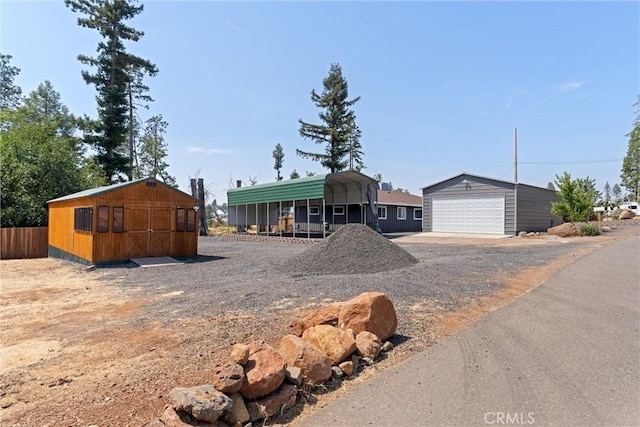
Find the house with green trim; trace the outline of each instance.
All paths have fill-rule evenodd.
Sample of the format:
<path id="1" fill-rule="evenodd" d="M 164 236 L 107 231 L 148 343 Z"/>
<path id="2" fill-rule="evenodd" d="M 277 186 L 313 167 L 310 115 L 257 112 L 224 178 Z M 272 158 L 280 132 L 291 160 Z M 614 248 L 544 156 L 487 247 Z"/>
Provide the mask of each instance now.
<path id="1" fill-rule="evenodd" d="M 251 226 L 256 226 L 258 231 L 304 237 L 323 237 L 347 223 L 361 223 L 378 230 L 376 205 L 378 183 L 374 179 L 356 171 L 348 171 L 268 183 L 231 189 L 227 191 L 228 218 L 229 224 L 236 227 L 241 232 L 246 230 Z"/>

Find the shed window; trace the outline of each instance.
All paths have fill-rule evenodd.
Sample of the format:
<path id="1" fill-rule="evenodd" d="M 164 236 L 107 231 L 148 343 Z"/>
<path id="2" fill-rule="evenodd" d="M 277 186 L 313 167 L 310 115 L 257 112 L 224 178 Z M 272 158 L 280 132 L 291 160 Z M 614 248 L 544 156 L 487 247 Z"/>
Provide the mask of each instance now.
<path id="1" fill-rule="evenodd" d="M 420 209 L 416 208 L 415 210 L 414 208 L 414 220 L 422 220 L 422 209 Z"/>
<path id="2" fill-rule="evenodd" d="M 406 214 L 406 207 L 398 207 L 397 210 L 397 219 L 400 220 L 406 220 L 407 215 Z"/>
<path id="3" fill-rule="evenodd" d="M 387 206 L 378 206 L 378 218 L 386 220 L 387 218 Z"/>
<path id="4" fill-rule="evenodd" d="M 98 231 L 99 233 L 103 233 L 108 232 L 109 228 L 109 207 L 107 206 L 99 206 L 98 209 Z"/>
<path id="5" fill-rule="evenodd" d="M 177 210 L 177 214 L 176 231 L 179 232 L 184 232 L 186 228 L 186 210 L 183 208 L 178 208 Z"/>
<path id="6" fill-rule="evenodd" d="M 75 208 L 74 213 L 74 230 L 81 232 L 92 232 L 93 208 L 87 207 L 89 208 Z"/>
<path id="7" fill-rule="evenodd" d="M 333 206 L 333 215 L 345 215 L 345 207 L 343 206 Z"/>
<path id="8" fill-rule="evenodd" d="M 114 207 L 113 210 L 113 233 L 120 233 L 124 232 L 124 208 L 122 207 Z"/>
<path id="9" fill-rule="evenodd" d="M 195 231 L 196 225 L 196 214 L 195 210 L 188 210 L 187 213 L 187 232 L 191 232 Z"/>
<path id="10" fill-rule="evenodd" d="M 320 214 L 320 210 L 319 206 L 311 206 L 310 209 L 310 215 L 318 215 Z"/>

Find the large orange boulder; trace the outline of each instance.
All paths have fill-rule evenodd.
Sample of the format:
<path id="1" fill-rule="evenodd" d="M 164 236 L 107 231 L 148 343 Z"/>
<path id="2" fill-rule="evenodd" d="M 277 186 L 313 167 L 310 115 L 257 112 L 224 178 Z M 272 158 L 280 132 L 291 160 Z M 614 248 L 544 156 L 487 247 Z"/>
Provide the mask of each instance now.
<path id="1" fill-rule="evenodd" d="M 298 336 L 301 336 L 304 330 L 317 325 L 326 324 L 336 326 L 338 322 L 338 318 L 340 310 L 340 305 L 330 305 L 319 309 L 306 311 L 299 318 L 292 322 L 291 326 L 292 332 Z"/>
<path id="2" fill-rule="evenodd" d="M 318 325 L 308 329 L 303 332 L 302 339 L 320 349 L 328 356 L 331 361 L 332 365 L 336 365 L 344 360 L 355 351 L 356 347 L 355 340 L 352 335 L 348 332 L 330 325 Z"/>
<path id="3" fill-rule="evenodd" d="M 381 351 L 382 347 L 382 343 L 378 336 L 370 332 L 366 331 L 362 331 L 356 335 L 356 347 L 359 354 L 363 357 L 369 358 L 373 360 L 377 358 Z"/>
<path id="4" fill-rule="evenodd" d="M 244 367 L 245 380 L 239 392 L 243 397 L 250 398 L 254 398 L 264 396 L 276 390 L 282 383 L 286 376 L 286 364 L 282 356 L 273 348 L 264 342 L 258 341 L 249 344 L 249 357 L 247 362 Z"/>
<path id="5" fill-rule="evenodd" d="M 568 222 L 557 226 L 549 228 L 546 232 L 551 235 L 555 235 L 561 237 L 572 237 L 578 235 L 578 231 L 576 227 L 573 223 Z"/>
<path id="6" fill-rule="evenodd" d="M 278 351 L 285 361 L 288 367 L 296 367 L 301 370 L 304 382 L 308 383 L 317 384 L 323 383 L 331 377 L 331 370 L 332 362 L 325 352 L 308 342 L 295 335 L 292 334 L 284 336 Z"/>
<path id="7" fill-rule="evenodd" d="M 352 329 L 356 334 L 365 331 L 371 332 L 380 338 L 380 340 L 384 340 L 394 335 L 397 327 L 397 316 L 393 304 L 386 294 L 378 292 L 365 292 L 343 304 L 339 314 L 338 326 L 343 329 Z"/>
<path id="8" fill-rule="evenodd" d="M 622 220 L 628 219 L 632 219 L 635 217 L 635 213 L 629 210 L 622 210 L 619 216 L 619 219 Z"/>

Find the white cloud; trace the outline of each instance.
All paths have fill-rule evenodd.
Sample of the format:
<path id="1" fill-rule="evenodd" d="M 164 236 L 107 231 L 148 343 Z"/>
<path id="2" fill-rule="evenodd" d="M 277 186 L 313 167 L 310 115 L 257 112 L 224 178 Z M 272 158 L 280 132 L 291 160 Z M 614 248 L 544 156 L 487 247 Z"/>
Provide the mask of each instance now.
<path id="1" fill-rule="evenodd" d="M 244 29 L 238 25 L 231 21 L 225 19 L 223 22 L 225 25 L 238 32 L 243 33 L 244 31 Z"/>
<path id="2" fill-rule="evenodd" d="M 563 93 L 578 90 L 584 85 L 584 82 L 574 81 L 569 81 L 567 82 L 561 83 L 561 84 L 557 86 L 553 92 L 556 93 Z"/>
<path id="3" fill-rule="evenodd" d="M 529 90 L 529 88 L 521 88 L 523 89 L 519 89 L 511 91 L 507 99 L 505 106 L 506 109 L 510 109 L 514 106 L 515 102 L 518 98 L 521 98 L 528 94 Z"/>
<path id="4" fill-rule="evenodd" d="M 228 154 L 232 152 L 231 150 L 222 149 L 214 148 L 205 148 L 201 147 L 189 146 L 186 151 L 188 153 L 203 154 L 209 156 L 209 155 L 218 154 Z"/>

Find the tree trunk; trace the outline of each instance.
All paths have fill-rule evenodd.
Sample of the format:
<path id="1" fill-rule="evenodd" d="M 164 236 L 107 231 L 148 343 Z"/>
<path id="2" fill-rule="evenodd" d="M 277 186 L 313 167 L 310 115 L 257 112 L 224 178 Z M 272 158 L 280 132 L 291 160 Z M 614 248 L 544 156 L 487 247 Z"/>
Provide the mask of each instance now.
<path id="1" fill-rule="evenodd" d="M 204 236 L 208 235 L 206 210 L 204 188 L 203 179 L 199 177 L 198 182 L 198 192 L 199 206 L 200 230 L 199 235 Z"/>

